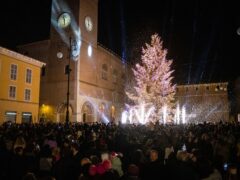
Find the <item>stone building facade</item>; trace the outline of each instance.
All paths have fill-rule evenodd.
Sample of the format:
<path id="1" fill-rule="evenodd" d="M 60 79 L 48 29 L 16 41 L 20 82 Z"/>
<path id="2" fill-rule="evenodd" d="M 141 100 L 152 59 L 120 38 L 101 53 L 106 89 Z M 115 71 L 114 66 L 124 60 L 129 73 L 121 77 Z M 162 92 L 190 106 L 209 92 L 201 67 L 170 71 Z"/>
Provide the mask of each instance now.
<path id="1" fill-rule="evenodd" d="M 205 121 L 209 122 L 228 121 L 229 119 L 229 111 L 228 88 L 228 82 L 223 83 L 214 83 L 202 84 L 182 85 L 178 85 L 176 90 L 176 99 L 179 106 L 181 110 L 183 106 L 186 113 L 186 122 L 193 123 L 200 123 Z"/>

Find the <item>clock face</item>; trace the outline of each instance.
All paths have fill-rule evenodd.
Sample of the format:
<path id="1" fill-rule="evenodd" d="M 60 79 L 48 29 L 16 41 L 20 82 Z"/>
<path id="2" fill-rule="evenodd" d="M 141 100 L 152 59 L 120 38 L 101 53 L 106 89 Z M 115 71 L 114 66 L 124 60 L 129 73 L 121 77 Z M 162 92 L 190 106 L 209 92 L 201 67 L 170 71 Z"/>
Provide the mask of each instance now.
<path id="1" fill-rule="evenodd" d="M 87 30 L 88 31 L 92 31 L 93 27 L 93 23 L 90 17 L 88 16 L 86 16 L 85 19 L 85 26 Z"/>
<path id="2" fill-rule="evenodd" d="M 65 28 L 69 26 L 71 22 L 71 18 L 69 14 L 67 13 L 63 13 L 59 16 L 58 21 L 58 26 L 61 28 Z"/>

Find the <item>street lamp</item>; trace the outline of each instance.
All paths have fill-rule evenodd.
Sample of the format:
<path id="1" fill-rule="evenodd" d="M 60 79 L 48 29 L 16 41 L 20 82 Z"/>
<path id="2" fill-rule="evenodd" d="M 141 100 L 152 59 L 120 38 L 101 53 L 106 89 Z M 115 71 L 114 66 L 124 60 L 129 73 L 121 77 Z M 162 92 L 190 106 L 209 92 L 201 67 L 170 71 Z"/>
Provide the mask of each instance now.
<path id="1" fill-rule="evenodd" d="M 71 37 L 70 39 L 70 49 L 68 61 L 68 65 L 66 65 L 65 70 L 65 74 L 67 74 L 67 103 L 66 107 L 67 106 L 66 115 L 65 122 L 66 120 L 66 125 L 70 124 L 69 123 L 69 98 L 70 92 L 69 94 L 70 79 L 70 74 L 71 70 L 70 67 L 71 51 Z"/>
<path id="2" fill-rule="evenodd" d="M 69 52 L 68 63 L 65 67 L 65 73 L 67 76 L 67 97 L 66 108 L 67 106 L 66 113 L 65 122 L 67 126 L 69 123 L 69 99 L 70 91 L 69 93 L 70 89 L 70 72 L 71 74 L 70 62 L 71 56 L 72 58 L 72 40 L 70 36 L 69 41 L 70 39 L 69 44 L 70 42 L 69 48 Z M 59 52 L 58 51 L 57 56 L 59 59 L 63 58 L 63 54 L 62 52 Z M 75 46 L 73 50 L 76 51 L 77 49 Z M 76 46 L 77 46 L 75 42 L 73 45 Z M 77 54 L 73 54 L 75 57 L 76 55 Z"/>

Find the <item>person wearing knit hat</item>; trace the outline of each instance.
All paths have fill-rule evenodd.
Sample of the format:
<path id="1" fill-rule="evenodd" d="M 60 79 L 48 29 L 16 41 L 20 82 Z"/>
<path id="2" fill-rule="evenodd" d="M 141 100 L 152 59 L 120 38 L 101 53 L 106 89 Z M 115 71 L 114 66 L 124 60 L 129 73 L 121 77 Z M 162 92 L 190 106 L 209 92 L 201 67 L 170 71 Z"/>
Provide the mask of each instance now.
<path id="1" fill-rule="evenodd" d="M 119 157 L 115 156 L 114 155 L 111 159 L 112 167 L 112 169 L 116 170 L 121 178 L 122 174 L 123 176 L 122 163 Z"/>

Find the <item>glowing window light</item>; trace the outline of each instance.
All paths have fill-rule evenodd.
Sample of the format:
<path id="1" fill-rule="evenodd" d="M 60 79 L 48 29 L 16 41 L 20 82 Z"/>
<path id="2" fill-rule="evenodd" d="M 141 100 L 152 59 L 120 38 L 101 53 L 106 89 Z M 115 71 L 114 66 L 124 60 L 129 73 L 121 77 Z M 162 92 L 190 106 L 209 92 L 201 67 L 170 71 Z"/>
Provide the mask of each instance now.
<path id="1" fill-rule="evenodd" d="M 186 112 L 185 107 L 182 107 L 182 123 L 185 124 L 186 122 Z"/>
<path id="2" fill-rule="evenodd" d="M 91 57 L 92 55 L 92 46 L 90 45 L 88 45 L 88 56 Z"/>

